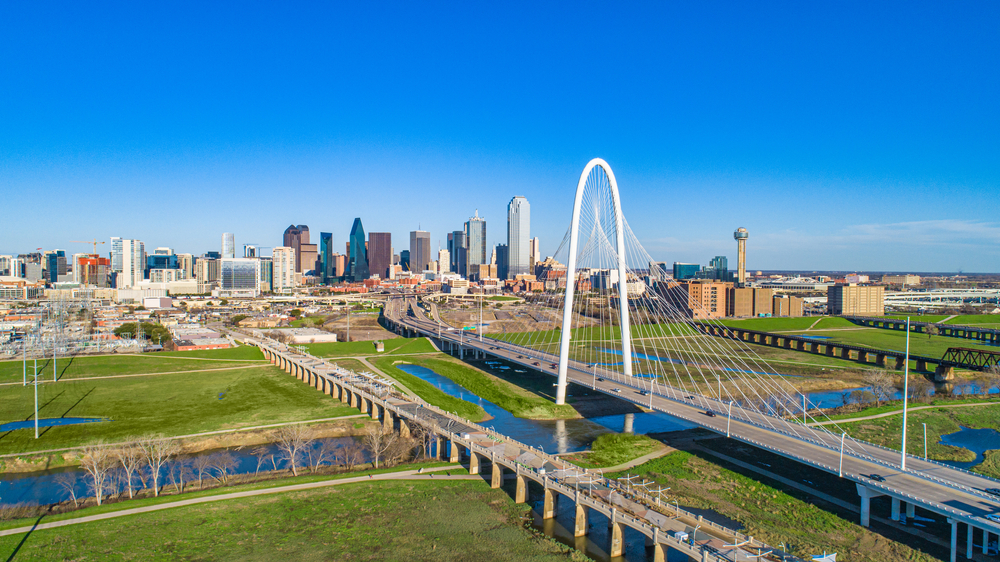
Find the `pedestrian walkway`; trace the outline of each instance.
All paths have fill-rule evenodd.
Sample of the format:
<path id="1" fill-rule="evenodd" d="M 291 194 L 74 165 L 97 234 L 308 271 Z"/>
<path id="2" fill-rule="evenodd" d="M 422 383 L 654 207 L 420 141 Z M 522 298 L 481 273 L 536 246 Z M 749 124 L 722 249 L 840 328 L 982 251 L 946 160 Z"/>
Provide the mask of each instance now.
<path id="1" fill-rule="evenodd" d="M 813 426 L 834 425 L 834 424 L 855 422 L 876 419 L 903 414 L 903 409 L 877 414 L 852 418 L 836 419 L 810 423 L 806 425 Z M 958 408 L 995 405 L 1000 405 L 999 401 L 962 404 L 932 405 L 910 407 L 906 408 L 908 412 L 930 409 L 947 408 Z"/>

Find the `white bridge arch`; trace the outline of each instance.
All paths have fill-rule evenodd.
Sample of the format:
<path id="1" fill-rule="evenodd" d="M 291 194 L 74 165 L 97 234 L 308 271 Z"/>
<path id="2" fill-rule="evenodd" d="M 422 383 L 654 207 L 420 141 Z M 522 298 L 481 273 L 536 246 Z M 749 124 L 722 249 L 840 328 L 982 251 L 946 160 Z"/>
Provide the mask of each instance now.
<path id="1" fill-rule="evenodd" d="M 594 158 L 587 164 L 582 173 L 576 191 L 570 233 L 570 242 L 566 276 L 566 286 L 560 339 L 556 403 L 560 405 L 565 404 L 569 350 L 571 335 L 573 307 L 575 288 L 580 216 L 584 191 L 588 180 L 595 167 L 599 167 L 607 176 L 611 189 L 615 228 L 615 245 L 617 258 L 621 337 L 624 375 L 632 377 L 631 337 L 629 322 L 629 311 L 625 245 L 624 223 L 617 183 L 613 172 L 607 162 L 600 158 Z"/>

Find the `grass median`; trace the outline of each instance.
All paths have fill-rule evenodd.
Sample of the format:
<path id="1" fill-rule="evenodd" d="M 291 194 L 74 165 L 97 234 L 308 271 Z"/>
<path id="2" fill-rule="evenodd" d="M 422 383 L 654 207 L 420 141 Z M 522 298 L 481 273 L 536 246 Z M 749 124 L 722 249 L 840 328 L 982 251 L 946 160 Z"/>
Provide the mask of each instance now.
<path id="1" fill-rule="evenodd" d="M 602 468 L 613 467 L 624 464 L 665 447 L 662 443 L 644 435 L 608 433 L 600 436 L 591 444 L 590 451 L 564 456 L 566 460 L 584 468 Z"/>
<path id="2" fill-rule="evenodd" d="M 426 402 L 475 422 L 484 421 L 488 416 L 481 406 L 449 395 L 430 383 L 399 369 L 396 365 L 402 362 L 399 358 L 391 357 L 370 358 L 371 363 L 410 389 Z"/>

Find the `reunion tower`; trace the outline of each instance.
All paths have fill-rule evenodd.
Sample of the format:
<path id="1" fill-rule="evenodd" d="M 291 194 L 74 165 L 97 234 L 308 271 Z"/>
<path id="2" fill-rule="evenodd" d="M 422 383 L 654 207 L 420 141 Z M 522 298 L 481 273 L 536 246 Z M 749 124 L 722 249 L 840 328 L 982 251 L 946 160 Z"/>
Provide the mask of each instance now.
<path id="1" fill-rule="evenodd" d="M 734 238 L 738 243 L 738 256 L 737 260 L 738 266 L 737 281 L 740 286 L 744 285 L 746 281 L 746 243 L 748 236 L 748 230 L 740 226 L 734 233 Z"/>

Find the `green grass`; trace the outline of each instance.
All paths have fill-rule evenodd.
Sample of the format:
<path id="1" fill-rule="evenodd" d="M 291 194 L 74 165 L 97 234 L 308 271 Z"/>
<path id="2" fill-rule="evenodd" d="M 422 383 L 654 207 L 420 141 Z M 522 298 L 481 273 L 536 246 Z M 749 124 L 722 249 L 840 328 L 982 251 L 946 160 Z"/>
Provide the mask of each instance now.
<path id="1" fill-rule="evenodd" d="M 385 351 L 381 353 L 376 352 L 374 342 L 343 342 L 306 344 L 305 346 L 312 355 L 325 358 L 354 356 L 373 357 L 382 355 L 424 353 L 432 353 L 436 351 L 427 338 L 394 338 L 383 340 Z"/>
<path id="2" fill-rule="evenodd" d="M 490 296 L 485 299 L 489 301 L 504 302 L 515 301 L 521 300 L 517 297 L 505 296 Z"/>
<path id="3" fill-rule="evenodd" d="M 836 420 L 847 419 L 875 415 L 892 412 L 902 412 L 902 401 L 892 401 L 879 406 L 873 406 L 854 412 L 829 415 L 829 419 Z M 967 405 L 988 402 L 996 402 L 1000 403 L 1000 397 L 994 395 L 989 396 L 974 396 L 968 399 L 933 399 L 928 402 L 918 402 L 910 401 L 909 408 L 928 406 L 937 406 L 966 404 Z"/>
<path id="4" fill-rule="evenodd" d="M 133 354 L 69 357 L 57 358 L 56 365 L 61 380 L 88 377 L 170 372 L 239 367 L 249 365 L 254 361 L 266 364 L 263 355 L 257 348 L 250 346 L 243 346 L 238 348 L 217 350 L 206 350 L 149 354 Z M 0 361 L 0 382 L 21 382 L 23 377 L 22 361 Z M 52 380 L 53 363 L 51 357 L 37 361 L 40 380 Z M 34 360 L 28 362 L 28 375 L 32 376 Z"/>
<path id="5" fill-rule="evenodd" d="M 739 328 L 762 331 L 779 331 L 804 330 L 816 323 L 816 329 L 825 328 L 854 327 L 855 325 L 845 319 L 837 317 L 773 317 L 769 318 L 756 318 L 737 320 L 720 320 L 723 325 Z"/>
<path id="6" fill-rule="evenodd" d="M 451 380 L 484 399 L 489 401 L 518 417 L 536 419 L 574 418 L 578 416 L 570 405 L 557 406 L 552 401 L 513 384 L 501 378 L 484 373 L 444 354 L 430 356 L 407 358 L 405 362 L 425 367 Z"/>
<path id="7" fill-rule="evenodd" d="M 289 421 L 335 417 L 358 412 L 304 384 L 274 366 L 239 370 L 115 379 L 73 380 L 39 386 L 40 418 L 77 417 L 109 418 L 113 421 L 46 428 L 39 439 L 34 439 L 33 429 L 20 429 L 0 434 L 0 454 L 16 453 L 81 445 L 102 438 L 113 442 L 149 433 L 179 435 Z M 33 414 L 33 388 L 14 385 L 0 393 L 0 422 L 32 419 Z"/>
<path id="8" fill-rule="evenodd" d="M 945 324 L 954 325 L 966 325 L 984 327 L 988 327 L 980 325 L 988 325 L 991 327 L 995 327 L 1000 326 L 1000 315 L 994 314 L 984 314 L 982 315 L 960 315 L 945 322 Z"/>
<path id="9" fill-rule="evenodd" d="M 600 436 L 591 444 L 590 452 L 566 457 L 568 461 L 572 462 L 586 468 L 612 467 L 626 463 L 656 450 L 661 447 L 661 443 L 644 435 L 608 433 Z"/>
<path id="10" fill-rule="evenodd" d="M 465 560 L 530 561 L 567 560 L 567 548 L 522 528 L 529 506 L 513 504 L 502 491 L 487 489 L 481 482 L 429 480 L 348 484 L 341 486 L 266 496 L 236 499 L 204 505 L 177 508 L 130 517 L 33 532 L 18 550 L 17 560 L 85 559 L 120 560 L 342 560 Z M 24 536 L 11 536 L 0 539 L 4 552 L 13 552 Z"/>
<path id="11" fill-rule="evenodd" d="M 409 374 L 397 368 L 394 363 L 398 363 L 399 359 L 391 357 L 381 357 L 369 360 L 378 368 L 410 389 L 426 402 L 475 422 L 483 420 L 488 416 L 481 406 L 449 395 L 431 384 L 415 376 Z"/>
<path id="12" fill-rule="evenodd" d="M 854 330 L 833 330 L 825 331 L 816 329 L 801 333 L 809 335 L 827 336 L 832 339 L 826 341 L 864 346 L 871 348 L 904 352 L 906 345 L 906 332 L 873 328 L 859 328 Z M 939 358 L 951 347 L 965 347 L 989 350 L 996 350 L 994 346 L 980 345 L 973 341 L 944 336 L 928 336 L 924 334 L 910 334 L 910 354 Z"/>
<path id="13" fill-rule="evenodd" d="M 769 485 L 732 471 L 683 451 L 678 451 L 645 463 L 627 471 L 630 475 L 642 475 L 670 488 L 670 494 L 681 506 L 712 509 L 743 524 L 743 532 L 773 545 L 788 544 L 792 553 L 803 558 L 823 551 L 839 553 L 841 559 L 859 562 L 878 562 L 931 561 L 935 558 L 904 545 L 888 540 L 862 527 Z"/>

